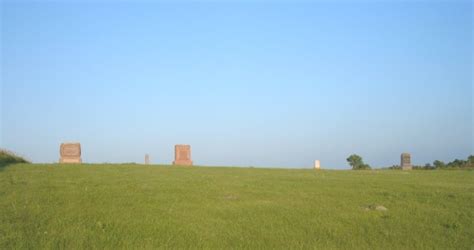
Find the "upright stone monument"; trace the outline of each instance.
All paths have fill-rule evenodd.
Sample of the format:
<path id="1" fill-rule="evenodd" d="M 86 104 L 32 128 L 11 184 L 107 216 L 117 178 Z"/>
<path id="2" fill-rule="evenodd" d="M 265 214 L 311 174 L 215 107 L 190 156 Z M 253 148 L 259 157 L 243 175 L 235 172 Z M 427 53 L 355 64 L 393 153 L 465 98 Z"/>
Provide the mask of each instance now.
<path id="1" fill-rule="evenodd" d="M 193 164 L 193 162 L 191 160 L 191 149 L 190 145 L 175 145 L 175 160 L 173 161 L 173 165 L 179 165 L 188 166 L 192 166 Z"/>
<path id="2" fill-rule="evenodd" d="M 147 153 L 145 156 L 145 165 L 149 165 L 150 163 L 149 155 Z"/>
<path id="3" fill-rule="evenodd" d="M 315 160 L 314 163 L 314 169 L 320 169 L 320 161 L 319 160 Z"/>
<path id="4" fill-rule="evenodd" d="M 400 167 L 401 165 L 402 170 L 412 170 L 411 157 L 412 156 L 408 153 L 402 153 L 401 156 L 401 162 Z"/>
<path id="5" fill-rule="evenodd" d="M 82 163 L 81 154 L 81 147 L 80 143 L 62 143 L 60 146 L 60 158 L 59 162 L 62 163 Z"/>

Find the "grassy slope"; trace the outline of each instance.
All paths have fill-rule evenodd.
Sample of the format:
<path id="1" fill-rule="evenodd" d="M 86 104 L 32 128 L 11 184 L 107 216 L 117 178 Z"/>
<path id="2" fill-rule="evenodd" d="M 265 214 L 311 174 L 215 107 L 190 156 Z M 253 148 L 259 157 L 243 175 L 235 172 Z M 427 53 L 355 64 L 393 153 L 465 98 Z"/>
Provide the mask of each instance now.
<path id="1" fill-rule="evenodd" d="M 161 247 L 182 248 L 289 248 L 406 248 L 471 249 L 474 245 L 474 171 L 325 171 L 229 168 L 173 168 L 161 166 L 119 165 L 24 165 L 10 166 L 0 170 L 0 248 L 114 248 L 118 247 L 149 248 Z M 370 204 L 380 204 L 388 208 L 386 212 L 363 209 Z"/>

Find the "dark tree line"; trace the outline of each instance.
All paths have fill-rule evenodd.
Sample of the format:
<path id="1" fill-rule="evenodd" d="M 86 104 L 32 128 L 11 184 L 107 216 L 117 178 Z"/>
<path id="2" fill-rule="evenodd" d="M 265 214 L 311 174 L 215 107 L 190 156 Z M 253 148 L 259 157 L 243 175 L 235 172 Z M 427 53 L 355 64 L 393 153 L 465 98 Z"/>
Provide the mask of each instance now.
<path id="1" fill-rule="evenodd" d="M 459 169 L 474 168 L 474 155 L 469 155 L 466 160 L 455 159 L 454 161 L 446 163 L 442 161 L 438 160 L 436 160 L 431 164 L 432 163 L 427 163 L 424 165 L 413 165 L 413 169 L 422 169 L 426 170 L 443 169 Z M 400 169 L 402 168 L 398 165 L 394 165 L 394 166 L 389 167 L 389 169 Z"/>
<path id="2" fill-rule="evenodd" d="M 461 169 L 474 168 L 474 155 L 470 155 L 466 160 L 462 160 L 456 159 L 454 161 L 446 163 L 442 161 L 436 160 L 432 163 L 428 163 L 424 165 L 412 165 L 413 169 L 429 170 L 440 169 Z M 346 159 L 353 170 L 359 170 L 372 169 L 369 165 L 364 163 L 362 157 L 358 155 L 353 154 Z M 401 165 L 392 165 L 394 166 L 388 167 L 388 169 L 401 169 Z"/>

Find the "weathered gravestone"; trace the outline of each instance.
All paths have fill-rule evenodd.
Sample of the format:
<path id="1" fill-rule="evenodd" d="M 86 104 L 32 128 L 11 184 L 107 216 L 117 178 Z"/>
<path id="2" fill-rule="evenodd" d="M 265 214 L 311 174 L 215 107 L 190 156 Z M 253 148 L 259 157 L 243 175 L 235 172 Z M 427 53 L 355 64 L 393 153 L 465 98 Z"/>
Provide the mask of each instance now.
<path id="1" fill-rule="evenodd" d="M 145 165 L 149 165 L 150 163 L 150 159 L 148 154 L 146 154 L 145 157 Z"/>
<path id="2" fill-rule="evenodd" d="M 412 170 L 411 159 L 411 155 L 408 153 L 402 153 L 401 156 L 401 162 L 400 167 L 401 165 L 402 170 Z"/>
<path id="3" fill-rule="evenodd" d="M 191 160 L 191 149 L 190 145 L 175 145 L 175 160 L 173 161 L 173 165 L 179 165 L 192 166 L 193 162 Z"/>
<path id="4" fill-rule="evenodd" d="M 81 154 L 81 147 L 80 143 L 62 143 L 60 147 L 60 158 L 59 162 L 62 163 L 82 163 Z"/>
<path id="5" fill-rule="evenodd" d="M 314 163 L 314 169 L 320 169 L 320 161 L 319 160 L 315 160 Z"/>

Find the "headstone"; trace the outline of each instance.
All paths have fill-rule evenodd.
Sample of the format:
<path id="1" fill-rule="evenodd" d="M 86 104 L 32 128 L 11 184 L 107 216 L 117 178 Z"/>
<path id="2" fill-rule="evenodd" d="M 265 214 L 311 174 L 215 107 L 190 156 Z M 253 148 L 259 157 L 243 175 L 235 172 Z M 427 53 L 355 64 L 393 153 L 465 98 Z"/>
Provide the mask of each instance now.
<path id="1" fill-rule="evenodd" d="M 190 145 L 175 145 L 175 160 L 173 161 L 173 165 L 177 165 L 192 166 L 193 164 L 193 162 L 191 160 L 191 149 Z"/>
<path id="2" fill-rule="evenodd" d="M 408 153 L 402 153 L 401 156 L 401 162 L 400 167 L 401 165 L 402 170 L 412 170 L 411 159 L 411 155 Z"/>
<path id="3" fill-rule="evenodd" d="M 150 163 L 149 155 L 147 153 L 145 156 L 145 165 L 149 165 Z"/>
<path id="4" fill-rule="evenodd" d="M 315 160 L 314 163 L 314 169 L 320 169 L 320 161 L 319 160 Z"/>
<path id="5" fill-rule="evenodd" d="M 81 147 L 80 143 L 62 143 L 60 147 L 60 158 L 59 162 L 62 163 L 82 163 L 81 154 Z"/>

